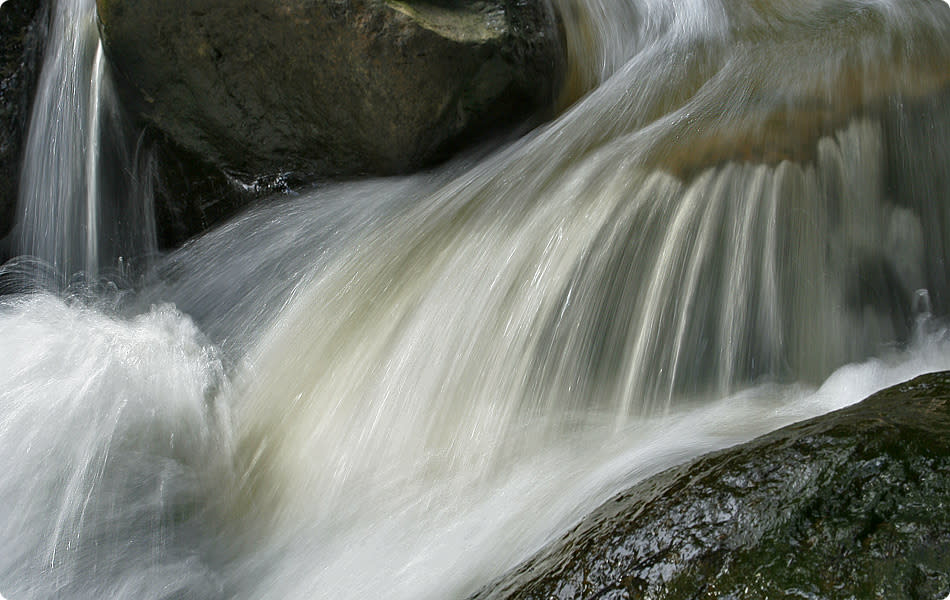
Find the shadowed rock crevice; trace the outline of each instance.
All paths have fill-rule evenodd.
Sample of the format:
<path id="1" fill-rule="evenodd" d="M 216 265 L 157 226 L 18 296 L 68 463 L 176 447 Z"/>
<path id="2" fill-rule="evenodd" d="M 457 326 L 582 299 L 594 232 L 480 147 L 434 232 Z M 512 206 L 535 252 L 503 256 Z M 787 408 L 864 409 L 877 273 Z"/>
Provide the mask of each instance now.
<path id="1" fill-rule="evenodd" d="M 8 0 L 0 4 L 0 263 L 10 256 L 9 240 L 4 238 L 9 234 L 15 220 L 22 157 L 30 112 L 43 52 L 49 15 L 49 4 L 42 0 Z"/>

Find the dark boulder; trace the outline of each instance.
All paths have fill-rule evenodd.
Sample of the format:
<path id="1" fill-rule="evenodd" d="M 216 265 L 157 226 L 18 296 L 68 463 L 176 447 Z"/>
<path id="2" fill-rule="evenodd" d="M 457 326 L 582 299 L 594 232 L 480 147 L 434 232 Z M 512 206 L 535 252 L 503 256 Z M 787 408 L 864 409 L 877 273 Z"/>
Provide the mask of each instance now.
<path id="1" fill-rule="evenodd" d="M 553 598 L 650 599 L 709 598 L 900 598 L 943 599 L 950 591 L 950 376 L 950 372 L 927 375 L 876 394 L 858 405 L 786 428 L 743 445 L 715 453 L 641 482 L 595 511 L 572 531 L 476 597 L 549 600 Z"/>
<path id="2" fill-rule="evenodd" d="M 8 235 L 14 223 L 17 203 L 19 176 L 27 127 L 45 40 L 48 18 L 48 3 L 42 0 L 8 0 L 0 4 L 0 240 Z M 8 256 L 8 248 L 0 243 L 0 262 Z"/>
<path id="3" fill-rule="evenodd" d="M 545 0 L 305 0 L 266 2 L 255 0 L 97 0 L 100 28 L 107 53 L 126 96 L 126 103 L 187 150 L 248 181 L 287 172 L 309 177 L 402 173 L 441 158 L 446 151 L 484 133 L 493 126 L 551 109 L 563 68 L 563 54 L 554 15 Z"/>
<path id="4" fill-rule="evenodd" d="M 148 150 L 141 155 L 152 164 L 139 168 L 148 178 L 147 184 L 153 201 L 157 241 L 160 250 L 169 250 L 179 247 L 191 238 L 225 221 L 255 202 L 278 193 L 288 191 L 288 182 L 282 178 L 263 178 L 249 186 L 231 177 L 203 158 L 182 148 L 166 135 L 152 127 L 147 127 L 139 134 L 143 147 Z"/>

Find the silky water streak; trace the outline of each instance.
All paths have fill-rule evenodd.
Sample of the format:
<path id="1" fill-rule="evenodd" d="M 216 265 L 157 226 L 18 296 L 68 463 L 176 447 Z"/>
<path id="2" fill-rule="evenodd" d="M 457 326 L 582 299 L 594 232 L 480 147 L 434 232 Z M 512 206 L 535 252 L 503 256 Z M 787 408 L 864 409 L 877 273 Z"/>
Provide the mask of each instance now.
<path id="1" fill-rule="evenodd" d="M 950 368 L 950 344 L 943 320 L 948 308 L 950 117 L 950 10 L 939 1 L 562 1 L 572 81 L 558 118 L 495 152 L 463 156 L 426 174 L 329 185 L 261 205 L 159 260 L 136 289 L 97 296 L 43 293 L 0 300 L 0 422 L 0 588 L 8 598 L 367 598 L 465 598 L 551 540 L 617 491 L 668 466 L 854 401 L 921 372 Z"/>
<path id="2" fill-rule="evenodd" d="M 31 114 L 21 176 L 17 220 L 19 231 L 19 253 L 34 262 L 34 276 L 42 286 L 60 288 L 78 275 L 85 281 L 94 282 L 102 275 L 114 275 L 119 263 L 155 253 L 156 249 L 154 220 L 149 199 L 141 195 L 145 177 L 136 171 L 136 163 L 125 137 L 127 133 L 104 58 L 96 24 L 94 0 L 62 0 L 54 2 L 49 38 Z"/>

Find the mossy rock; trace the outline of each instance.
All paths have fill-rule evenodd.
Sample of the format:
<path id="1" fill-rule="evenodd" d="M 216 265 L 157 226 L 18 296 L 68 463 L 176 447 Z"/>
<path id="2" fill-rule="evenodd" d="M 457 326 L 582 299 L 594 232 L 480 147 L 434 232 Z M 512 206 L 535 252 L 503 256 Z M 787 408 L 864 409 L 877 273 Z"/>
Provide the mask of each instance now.
<path id="1" fill-rule="evenodd" d="M 758 598 L 867 599 L 944 599 L 950 591 L 950 372 L 926 375 L 883 391 L 854 406 L 783 429 L 743 445 L 709 455 L 641 482 L 602 506 L 567 534 L 510 574 L 474 596 L 479 599 L 638 599 Z"/>

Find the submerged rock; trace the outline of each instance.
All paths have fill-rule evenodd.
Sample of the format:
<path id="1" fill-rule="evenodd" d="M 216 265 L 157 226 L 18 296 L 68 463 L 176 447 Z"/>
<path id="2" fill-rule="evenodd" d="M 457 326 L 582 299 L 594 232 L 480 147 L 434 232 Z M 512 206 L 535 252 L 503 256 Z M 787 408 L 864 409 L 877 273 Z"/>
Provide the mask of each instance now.
<path id="1" fill-rule="evenodd" d="M 950 372 L 926 375 L 883 391 L 854 406 L 783 429 L 749 443 L 715 453 L 643 481 L 598 509 L 570 532 L 515 571 L 475 596 L 479 599 L 682 598 L 945 598 L 950 586 Z"/>
<path id="2" fill-rule="evenodd" d="M 318 0 L 263 2 L 256 0 L 154 0 L 131 3 L 125 0 L 97 0 L 100 28 L 107 53 L 134 108 L 182 147 L 247 180 L 287 172 L 307 176 L 402 173 L 441 158 L 447 150 L 474 139 L 500 123 L 523 119 L 552 105 L 564 65 L 554 14 L 544 0 Z"/>
<path id="3" fill-rule="evenodd" d="M 40 66 L 48 16 L 48 4 L 42 0 L 9 0 L 0 3 L 0 240 L 7 236 L 14 223 L 17 203 L 19 176 L 23 150 L 32 101 Z M 4 244 L 0 244 L 0 261 L 7 256 L 8 250 Z"/>
<path id="4" fill-rule="evenodd" d="M 806 164 L 817 161 L 820 139 L 834 134 L 856 119 L 891 120 L 897 113 L 925 108 L 933 98 L 950 93 L 950 7 L 942 0 L 907 0 L 897 3 L 809 2 L 799 3 L 753 0 L 723 2 L 729 22 L 728 33 L 713 39 L 696 36 L 670 48 L 668 55 L 672 64 L 684 65 L 669 81 L 673 84 L 642 109 L 652 119 L 672 114 L 668 127 L 648 141 L 647 165 L 690 180 L 705 170 L 728 162 L 778 164 L 784 161 Z"/>

